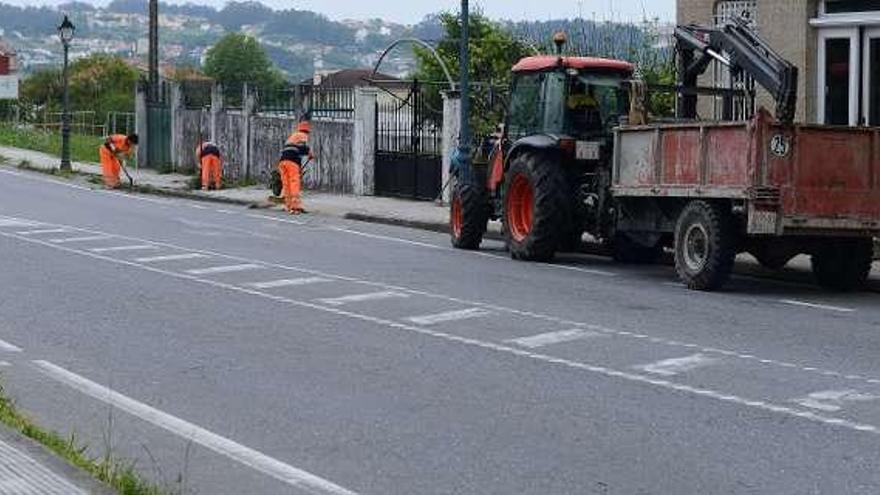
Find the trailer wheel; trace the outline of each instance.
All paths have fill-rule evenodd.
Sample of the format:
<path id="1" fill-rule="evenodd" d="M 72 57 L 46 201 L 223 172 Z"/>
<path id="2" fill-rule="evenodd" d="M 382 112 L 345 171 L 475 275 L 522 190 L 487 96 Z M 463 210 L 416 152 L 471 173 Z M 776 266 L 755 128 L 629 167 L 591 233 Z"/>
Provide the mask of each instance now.
<path id="1" fill-rule="evenodd" d="M 873 243 L 870 238 L 862 239 L 838 239 L 827 242 L 820 246 L 812 255 L 812 270 L 817 283 L 824 288 L 837 291 L 852 291 L 861 288 L 866 282 L 870 273 L 873 257 Z"/>
<path id="2" fill-rule="evenodd" d="M 484 187 L 480 184 L 456 181 L 451 200 L 450 209 L 450 225 L 451 241 L 453 246 L 460 249 L 474 250 L 479 248 L 487 228 L 489 216 L 488 206 Z"/>
<path id="3" fill-rule="evenodd" d="M 616 234 L 613 239 L 611 244 L 612 252 L 612 257 L 617 263 L 632 264 L 651 264 L 657 262 L 663 254 L 663 247 L 659 242 L 652 246 L 646 246 L 633 239 L 628 235 L 622 232 Z"/>
<path id="4" fill-rule="evenodd" d="M 729 213 L 717 205 L 703 201 L 693 201 L 686 206 L 680 215 L 676 226 L 675 237 L 675 267 L 680 278 L 691 290 L 718 290 L 728 280 L 732 271 L 736 253 L 735 244 L 735 231 Z"/>
<path id="5" fill-rule="evenodd" d="M 531 152 L 521 154 L 514 159 L 506 175 L 504 187 L 504 213 L 503 218 L 505 239 L 512 258 L 530 261 L 547 261 L 553 258 L 563 239 L 568 220 L 567 207 L 569 199 L 566 194 L 569 189 L 561 171 L 549 155 Z"/>

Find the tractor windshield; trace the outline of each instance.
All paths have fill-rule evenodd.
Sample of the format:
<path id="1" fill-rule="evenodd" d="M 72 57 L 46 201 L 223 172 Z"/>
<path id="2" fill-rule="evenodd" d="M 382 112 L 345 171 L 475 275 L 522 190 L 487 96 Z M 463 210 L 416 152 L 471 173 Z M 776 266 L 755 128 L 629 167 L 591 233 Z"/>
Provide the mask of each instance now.
<path id="1" fill-rule="evenodd" d="M 569 79 L 568 97 L 566 103 L 566 133 L 578 137 L 593 137 L 598 135 L 609 134 L 612 128 L 618 125 L 620 113 L 625 112 L 626 98 L 621 86 L 621 79 L 613 76 L 587 75 L 580 75 Z"/>

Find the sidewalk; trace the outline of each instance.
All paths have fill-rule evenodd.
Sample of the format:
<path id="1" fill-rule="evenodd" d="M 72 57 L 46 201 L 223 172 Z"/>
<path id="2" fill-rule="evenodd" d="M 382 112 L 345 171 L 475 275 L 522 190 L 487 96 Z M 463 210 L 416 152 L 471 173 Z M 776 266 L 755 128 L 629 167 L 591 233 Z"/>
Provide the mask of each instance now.
<path id="1" fill-rule="evenodd" d="M 114 492 L 95 481 L 85 473 L 62 461 L 35 442 L 16 433 L 4 426 L 0 426 L 0 494 L 31 495 L 109 495 Z"/>
<path id="2" fill-rule="evenodd" d="M 431 202 L 415 201 L 383 197 L 342 195 L 305 191 L 303 200 L 310 213 L 319 215 L 393 225 L 398 225 L 440 232 L 448 232 L 448 208 Z M 160 174 L 150 169 L 130 170 L 134 177 L 136 187 L 145 192 L 209 201 L 213 201 L 280 210 L 280 206 L 269 201 L 271 194 L 266 185 L 210 191 L 193 190 L 187 187 L 193 177 L 181 174 Z M 767 273 L 750 255 L 742 255 L 736 260 L 739 272 L 784 279 L 809 280 L 810 262 L 808 256 L 799 256 L 792 260 L 783 272 L 776 274 Z M 57 168 L 59 161 L 57 157 L 29 150 L 0 146 L 0 157 L 6 158 L 7 165 L 17 166 L 24 159 L 32 169 L 51 170 Z M 73 169 L 80 173 L 101 176 L 100 164 L 92 163 L 73 162 Z M 880 261 L 874 263 L 870 284 L 871 289 L 880 292 Z M 501 229 L 499 222 L 490 222 L 488 237 L 500 238 Z M 588 249 L 594 253 L 598 249 Z"/>

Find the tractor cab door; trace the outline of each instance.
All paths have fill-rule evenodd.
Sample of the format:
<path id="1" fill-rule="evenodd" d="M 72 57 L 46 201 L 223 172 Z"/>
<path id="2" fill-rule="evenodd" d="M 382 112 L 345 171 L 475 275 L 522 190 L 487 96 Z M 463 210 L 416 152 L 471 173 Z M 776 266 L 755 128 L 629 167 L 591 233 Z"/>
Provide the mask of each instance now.
<path id="1" fill-rule="evenodd" d="M 525 137 L 538 134 L 561 134 L 564 129 L 564 113 L 565 75 L 560 71 L 516 74 L 513 81 L 509 108 L 506 125 L 506 137 L 509 142 L 514 142 Z"/>
<path id="2" fill-rule="evenodd" d="M 593 139 L 611 136 L 613 128 L 619 125 L 621 115 L 626 113 L 629 101 L 622 76 L 611 74 L 571 73 L 566 83 L 564 134 L 581 139 Z"/>

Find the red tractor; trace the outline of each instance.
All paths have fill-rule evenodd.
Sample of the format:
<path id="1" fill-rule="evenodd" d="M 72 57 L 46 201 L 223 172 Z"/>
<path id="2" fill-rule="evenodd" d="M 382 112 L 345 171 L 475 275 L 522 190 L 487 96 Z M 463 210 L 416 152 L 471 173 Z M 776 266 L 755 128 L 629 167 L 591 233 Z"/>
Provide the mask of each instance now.
<path id="1" fill-rule="evenodd" d="M 504 130 L 490 157 L 488 170 L 476 168 L 476 178 L 458 178 L 451 201 L 451 225 L 453 246 L 465 249 L 477 249 L 480 244 L 490 218 L 503 220 L 504 233 L 512 258 L 524 260 L 547 261 L 558 251 L 570 250 L 578 244 L 584 231 L 612 235 L 613 224 L 602 221 L 599 209 L 608 202 L 614 133 L 621 115 L 627 114 L 630 105 L 626 82 L 633 77 L 634 65 L 623 61 L 582 57 L 536 56 L 523 59 L 513 67 L 512 91 Z M 626 251 L 627 256 L 652 257 L 659 253 L 658 249 L 636 249 L 637 253 Z"/>

